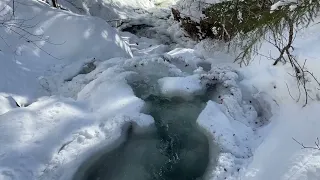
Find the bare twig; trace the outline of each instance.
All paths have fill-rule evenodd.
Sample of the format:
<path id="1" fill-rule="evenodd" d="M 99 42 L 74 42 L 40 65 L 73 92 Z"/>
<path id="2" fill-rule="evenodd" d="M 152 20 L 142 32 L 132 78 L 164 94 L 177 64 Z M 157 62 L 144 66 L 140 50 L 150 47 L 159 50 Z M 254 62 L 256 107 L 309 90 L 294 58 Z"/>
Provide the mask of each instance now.
<path id="1" fill-rule="evenodd" d="M 15 16 L 15 0 L 12 0 L 12 15 Z"/>
<path id="2" fill-rule="evenodd" d="M 302 143 L 298 141 L 294 138 L 292 138 L 294 141 L 302 147 L 302 149 L 309 149 L 320 150 L 320 141 L 318 137 L 317 138 L 315 142 L 315 146 L 311 147 L 313 146 L 306 146 Z"/>
<path id="3" fill-rule="evenodd" d="M 289 94 L 293 100 L 297 101 L 291 94 L 288 84 L 286 82 L 286 86 Z"/>
<path id="4" fill-rule="evenodd" d="M 78 7 L 76 4 L 69 0 L 65 0 L 65 1 L 77 9 L 81 12 L 83 13 L 84 12 L 86 11 L 81 7 Z"/>
<path id="5" fill-rule="evenodd" d="M 1 8 L 0 12 L 2 12 L 2 14 L 0 17 L 0 28 L 3 28 L 8 30 L 12 32 L 16 35 L 17 35 L 19 39 L 25 40 L 26 42 L 30 43 L 38 49 L 48 55 L 54 58 L 54 59 L 58 59 L 61 60 L 61 59 L 55 56 L 46 50 L 37 43 L 38 42 L 44 42 L 53 45 L 61 45 L 65 43 L 66 42 L 58 43 L 51 42 L 49 38 L 45 37 L 45 35 L 41 33 L 42 34 L 36 34 L 32 32 L 34 28 L 36 28 L 40 22 L 30 24 L 31 20 L 34 20 L 36 16 L 34 16 L 30 18 L 22 19 L 14 16 L 16 10 L 15 5 L 15 3 L 26 5 L 18 1 L 12 0 L 6 4 Z M 13 50 L 9 43 L 5 38 L 1 36 L 0 38 L 5 44 L 10 49 L 14 52 L 16 50 Z M 12 1 L 13 8 L 13 12 L 7 11 L 6 13 L 6 10 L 10 2 Z"/>
<path id="6" fill-rule="evenodd" d="M 63 144 L 62 145 L 59 149 L 58 152 L 58 154 L 68 145 L 74 141 L 74 139 L 69 141 L 68 141 Z"/>
<path id="7" fill-rule="evenodd" d="M 283 48 L 281 49 L 280 54 L 276 61 L 272 64 L 275 65 L 277 65 L 278 62 L 283 59 L 284 54 L 287 53 L 288 56 L 289 50 L 292 46 L 294 37 L 294 25 L 291 19 L 290 18 L 286 18 L 287 23 L 288 21 L 289 29 L 289 35 L 287 45 Z"/>

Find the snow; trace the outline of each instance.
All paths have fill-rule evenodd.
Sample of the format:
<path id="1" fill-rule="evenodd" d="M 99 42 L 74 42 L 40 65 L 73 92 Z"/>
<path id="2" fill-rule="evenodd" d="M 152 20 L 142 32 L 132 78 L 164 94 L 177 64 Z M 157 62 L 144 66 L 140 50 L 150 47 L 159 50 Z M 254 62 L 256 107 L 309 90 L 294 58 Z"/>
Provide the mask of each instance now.
<path id="1" fill-rule="evenodd" d="M 200 80 L 200 76 L 198 75 L 192 75 L 194 76 L 180 77 L 166 77 L 158 80 L 159 85 L 161 94 L 165 96 L 170 98 L 173 97 L 180 97 L 188 99 L 193 97 L 195 95 L 199 95 L 203 91 L 203 87 Z"/>
<path id="2" fill-rule="evenodd" d="M 298 3 L 298 1 L 296 0 L 280 0 L 282 1 L 278 1 L 272 5 L 270 9 L 271 11 L 272 12 L 279 9 L 281 7 L 285 6 L 290 5 L 290 10 L 291 10 L 295 9 Z"/>
<path id="3" fill-rule="evenodd" d="M 77 76 L 85 64 L 100 59 L 118 57 L 131 58 L 132 54 L 128 45 L 118 34 L 116 30 L 99 18 L 79 15 L 51 8 L 45 4 L 29 0 L 20 3 L 16 0 L 16 18 L 24 18 L 31 19 L 26 23 L 33 27 L 28 29 L 29 32 L 39 33 L 45 40 L 30 35 L 30 40 L 38 40 L 33 43 L 29 43 L 9 29 L 1 28 L 0 35 L 7 41 L 1 41 L 0 80 L 0 108 L 0 137 L 0 179 L 22 179 L 26 180 L 43 179 L 70 179 L 80 163 L 98 149 L 113 144 L 122 137 L 123 125 L 129 122 L 135 122 L 134 130 L 139 132 L 153 124 L 153 117 L 138 113 L 144 102 L 135 96 L 130 87 L 122 81 L 109 86 L 110 81 L 102 80 L 84 84 L 83 87 L 78 87 L 79 91 L 83 89 L 79 95 L 78 100 L 60 96 L 49 96 L 56 92 L 48 78 L 52 77 L 51 81 L 56 82 Z M 10 1 L 1 1 L 0 6 L 5 7 L 8 12 L 12 10 Z M 27 106 L 22 108 L 17 107 L 16 102 L 20 106 Z M 112 101 L 104 102 L 107 98 Z M 88 89 L 90 95 L 86 95 Z M 98 105 L 97 99 L 101 100 Z M 61 43 L 56 45 L 51 43 Z M 107 105 L 111 102 L 112 106 Z"/>
<path id="4" fill-rule="evenodd" d="M 271 119 L 273 127 L 256 151 L 252 161 L 248 167 L 244 172 L 242 179 L 250 180 L 257 179 L 261 180 L 274 179 L 282 180 L 287 179 L 298 180 L 315 180 L 320 178 L 319 166 L 320 160 L 320 154 L 319 150 L 311 149 L 305 149 L 292 139 L 294 138 L 299 142 L 304 144 L 305 146 L 316 147 L 315 143 L 320 135 L 318 128 L 320 124 L 316 113 L 320 107 L 318 103 L 312 103 L 306 108 L 301 109 L 301 107 L 293 104 L 282 107 L 282 111 Z M 265 154 L 267 153 L 273 156 L 272 158 Z"/>
<path id="5" fill-rule="evenodd" d="M 216 141 L 221 147 L 221 149 L 234 154 L 237 154 L 237 156 L 243 156 L 243 154 L 240 154 L 245 150 L 239 150 L 239 145 L 236 144 L 236 142 L 238 138 L 243 139 L 247 138 L 245 137 L 240 137 L 244 135 L 240 132 L 236 137 L 235 133 L 239 133 L 237 129 L 245 130 L 249 128 L 248 127 L 241 123 L 237 121 L 230 121 L 228 117 L 221 111 L 217 103 L 210 101 L 209 101 L 206 107 L 200 115 L 197 121 L 201 126 L 201 127 L 205 127 L 210 133 L 217 134 L 218 139 L 216 139 Z"/>
<path id="6" fill-rule="evenodd" d="M 74 99 L 60 96 L 42 97 L 27 107 L 14 109 L 0 116 L 0 131 L 2 137 L 0 141 L 3 145 L 0 151 L 1 157 L 0 165 L 1 169 L 0 175 L 4 178 L 27 179 L 70 179 L 76 171 L 79 165 L 97 151 L 105 146 L 112 147 L 123 141 L 123 131 L 126 131 L 126 124 L 130 123 L 134 123 L 134 131 L 141 132 L 153 125 L 153 118 L 140 112 L 144 104 L 143 101 L 135 96 L 131 88 L 126 82 L 125 78 L 133 73 L 125 72 L 121 73 L 121 68 L 117 67 L 112 68 L 108 68 L 112 61 L 105 64 L 101 63 L 99 67 L 87 74 L 75 74 L 85 62 L 90 62 L 88 59 L 82 62 L 77 61 L 70 65 L 64 67 L 64 73 L 57 77 L 56 82 L 59 82 L 60 78 L 71 78 L 76 80 L 80 76 L 87 76 L 88 81 L 83 83 L 82 85 L 72 84 L 73 89 L 78 90 L 73 92 L 76 95 Z M 120 58 L 115 58 L 115 63 L 120 62 Z"/>
<path id="7" fill-rule="evenodd" d="M 17 107 L 15 100 L 10 96 L 2 95 L 0 93 L 0 105 L 1 103 L 0 110 L 0 115 L 5 113 L 11 110 L 15 107 Z"/>
<path id="8" fill-rule="evenodd" d="M 202 111 L 197 120 L 197 122 L 212 138 L 211 144 L 219 143 L 220 150 L 222 153 L 219 157 L 218 167 L 216 167 L 216 159 L 211 159 L 209 167 L 212 170 L 208 172 L 206 178 L 210 179 L 221 178 L 225 176 L 228 176 L 224 170 L 224 169 L 228 169 L 227 171 L 235 172 L 237 168 L 241 167 L 240 164 L 241 160 L 238 160 L 238 163 L 227 162 L 231 159 L 239 158 L 243 158 L 251 155 L 248 143 L 244 142 L 253 136 L 253 132 L 251 128 L 243 124 L 238 121 L 230 120 L 221 109 L 217 103 L 210 100 L 207 104 L 206 108 Z M 214 154 L 215 149 L 211 149 L 211 153 Z M 226 158 L 229 160 L 224 160 Z"/>
<path id="9" fill-rule="evenodd" d="M 255 130 L 266 123 L 259 115 L 259 102 L 255 105 L 249 102 L 243 94 L 240 84 L 241 80 L 233 67 L 223 65 L 214 67 L 206 74 L 203 74 L 201 78 L 203 83 L 208 84 L 215 89 L 211 94 L 211 97 L 206 106 L 199 116 L 197 120 L 198 125 L 203 128 L 208 135 L 210 144 L 218 144 L 220 149 L 218 159 L 214 158 L 210 160 L 209 168 L 205 176 L 208 179 L 235 179 L 238 177 L 241 167 L 245 166 L 252 155 L 256 144 L 259 140 Z M 217 150 L 215 149 L 211 149 L 213 155 Z"/>
<path id="10" fill-rule="evenodd" d="M 86 103 L 92 110 L 97 111 L 98 115 L 104 117 L 113 116 L 119 114 L 124 111 L 125 111 L 131 114 L 138 112 L 143 106 L 144 102 L 140 99 L 135 96 L 130 86 L 124 81 L 124 76 L 122 74 L 118 75 L 110 71 L 111 68 L 102 73 L 98 78 L 92 81 L 83 88 L 78 94 L 77 99 Z M 112 77 L 112 79 L 109 78 Z"/>
<path id="11" fill-rule="evenodd" d="M 154 4 L 158 7 L 169 7 L 176 4 L 178 1 L 179 0 L 152 0 Z"/>
<path id="12" fill-rule="evenodd" d="M 38 78 L 42 75 L 49 73 L 49 69 L 58 65 L 65 64 L 76 61 L 92 58 L 131 57 L 132 55 L 130 48 L 121 38 L 115 30 L 101 19 L 87 16 L 81 16 L 64 11 L 56 10 L 49 7 L 45 4 L 30 0 L 20 4 L 18 1 L 15 5 L 19 11 L 15 13 L 16 19 L 27 19 L 28 21 L 24 22 L 27 27 L 32 26 L 27 31 L 37 35 L 31 35 L 18 28 L 14 31 L 10 30 L 10 26 L 0 28 L 1 37 L 6 41 L 1 41 L 0 45 L 1 51 L 0 71 L 2 72 L 0 79 L 1 84 L 0 91 L 13 96 L 21 104 L 25 104 L 32 101 L 39 96 L 47 94 L 38 82 Z M 8 15 L 12 9 L 10 1 L 0 1 L 0 7 L 5 7 Z M 11 23 L 16 22 L 13 20 L 8 22 Z M 26 42 L 28 40 L 32 41 L 30 43 Z M 83 45 L 86 44 L 91 48 Z M 22 37 L 29 37 L 27 39 Z"/>
<path id="13" fill-rule="evenodd" d="M 203 95 L 205 90 L 209 90 L 209 99 L 205 108 L 196 121 L 208 136 L 211 146 L 211 154 L 220 154 L 217 159 L 211 158 L 205 177 L 212 180 L 235 179 L 254 180 L 283 179 L 312 180 L 320 179 L 320 151 L 315 149 L 303 149 L 293 138 L 307 146 L 316 147 L 319 123 L 318 114 L 320 94 L 318 83 L 309 77 L 307 87 L 310 97 L 309 104 L 303 108 L 304 96 L 297 102 L 300 93 L 295 80 L 290 74 L 292 70 L 289 65 L 272 66 L 271 61 L 264 57 L 257 56 L 249 67 L 240 68 L 232 63 L 234 54 L 225 52 L 223 44 L 206 40 L 196 44 L 185 36 L 178 23 L 173 22 L 170 12 L 166 7 L 173 4 L 184 13 L 200 18 L 199 1 L 189 0 L 178 1 L 172 0 L 131 0 L 73 1 L 74 5 L 61 0 L 62 6 L 71 11 L 58 10 L 50 7 L 45 3 L 32 0 L 23 0 L 16 4 L 16 18 L 27 18 L 28 30 L 36 35 L 22 37 L 15 33 L 16 28 L 0 28 L 0 50 L 0 179 L 35 180 L 70 180 L 79 166 L 95 153 L 106 147 L 113 148 L 124 140 L 123 132 L 132 124 L 135 132 L 143 132 L 154 124 L 153 117 L 142 113 L 145 102 L 137 96 L 131 87 L 137 82 L 146 81 L 145 84 L 156 87 L 152 90 L 144 91 L 146 87 L 141 87 L 141 97 L 152 94 L 161 95 L 169 98 L 180 97 L 190 100 L 194 95 Z M 301 64 L 307 59 L 305 67 L 316 77 L 320 78 L 319 37 L 319 25 L 314 25 L 299 34 L 295 40 L 294 53 Z M 140 29 L 135 35 L 129 32 L 119 32 L 106 22 L 117 18 L 132 20 L 118 28 L 122 30 L 135 25 L 145 24 L 150 27 Z M 270 44 L 263 43 L 259 54 L 278 54 Z M 0 7 L 4 7 L 4 14 L 12 10 L 11 0 L 0 1 Z M 270 9 L 276 10 L 282 3 L 278 3 Z M 214 3 L 216 0 L 207 0 L 206 3 Z M 26 41 L 25 37 L 30 38 L 34 43 Z"/>
<path id="14" fill-rule="evenodd" d="M 82 103 L 69 98 L 53 97 L 48 97 L 32 104 L 29 107 L 17 109 L 9 112 L 1 116 L 0 127 L 2 137 L 0 141 L 2 145 L 0 150 L 1 158 L 0 165 L 1 169 L 0 173 L 3 177 L 8 178 L 10 174 L 16 179 L 46 179 L 55 178 L 52 176 L 61 176 L 62 179 L 70 179 L 80 162 L 91 154 L 87 153 L 94 150 L 89 147 L 98 148 L 113 143 L 121 137 L 122 128 L 124 123 L 133 121 L 137 123 L 137 127 L 149 127 L 154 120 L 145 115 L 131 115 L 129 109 L 124 107 L 118 107 L 117 112 L 113 112 L 113 116 L 97 116 L 98 112 L 91 112 L 92 108 L 88 107 Z M 126 102 L 127 98 L 118 99 L 118 103 L 124 106 Z M 113 96 L 110 94 L 107 98 Z"/>
<path id="15" fill-rule="evenodd" d="M 132 17 L 133 15 L 137 15 L 137 11 L 141 10 L 141 11 L 149 9 L 155 7 L 154 3 L 152 1 L 148 0 L 128 0 L 124 1 L 118 0 L 102 0 L 98 1 L 84 0 L 75 0 L 71 1 L 63 1 L 59 2 L 62 6 L 67 8 L 73 12 L 80 14 L 84 14 L 94 16 L 96 16 L 106 20 L 111 20 L 124 19 Z"/>
<path id="16" fill-rule="evenodd" d="M 191 69 L 189 70 L 193 70 L 197 69 L 200 63 L 204 62 L 204 61 L 201 55 L 197 55 L 199 54 L 193 49 L 181 48 L 176 48 L 167 53 L 169 55 L 175 59 L 175 62 L 173 62 L 177 67 L 186 69 L 189 68 Z"/>
<path id="17" fill-rule="evenodd" d="M 93 57 L 98 58 L 108 58 L 120 56 L 132 57 L 131 52 L 126 43 L 122 41 L 117 32 L 101 19 L 87 16 L 81 16 L 63 11 L 53 9 L 44 4 L 30 1 L 28 5 L 16 5 L 19 10 L 16 14 L 17 18 L 22 17 L 28 19 L 35 16 L 32 20 L 28 21 L 29 26 L 37 24 L 35 28 L 28 30 L 31 32 L 46 37 L 36 45 L 41 47 L 45 51 L 41 51 L 38 47 L 33 47 L 26 42 L 17 38 L 14 42 L 10 42 L 11 47 L 19 45 L 18 49 L 21 56 L 34 57 L 46 56 L 45 50 L 47 52 L 59 59 L 72 59 L 76 60 L 84 57 L 89 58 Z M 90 49 L 85 48 L 85 47 L 81 45 L 86 43 L 91 45 Z M 34 40 L 35 37 L 30 36 L 30 40 Z M 69 33 L 64 33 L 67 28 Z M 12 31 L 7 36 L 12 34 L 15 35 Z M 111 51 L 105 51 L 106 48 Z M 29 6 L 33 6 L 31 10 Z"/>
<path id="18" fill-rule="evenodd" d="M 291 77 L 292 70 L 288 67 L 280 65 L 275 67 L 270 65 L 266 59 L 262 58 L 259 62 L 258 58 L 250 67 L 243 69 L 241 73 L 245 78 L 241 81 L 242 86 L 246 87 L 259 96 L 263 98 L 265 102 L 261 104 L 272 113 L 269 117 L 270 124 L 257 130 L 257 134 L 263 138 L 262 144 L 258 143 L 253 156 L 247 167 L 242 170 L 239 179 L 259 179 L 263 180 L 268 179 L 319 179 L 319 150 L 311 149 L 302 149 L 302 146 L 293 140 L 293 138 L 307 146 L 316 147 L 317 138 L 319 137 L 317 111 L 319 108 L 319 86 L 310 76 L 307 86 L 309 97 L 309 102 L 307 106 L 303 107 L 306 98 L 301 94 L 295 80 Z M 312 71 L 314 76 L 318 78 L 320 77 L 317 69 L 319 69 L 319 48 L 313 48 L 319 36 L 315 32 L 319 31 L 319 25 L 313 25 L 300 33 L 295 40 L 295 45 L 297 48 L 294 52 L 300 64 L 307 60 L 305 66 L 308 70 Z M 271 48 L 268 44 L 263 44 L 261 53 L 267 54 Z M 270 157 L 265 155 L 270 153 Z"/>

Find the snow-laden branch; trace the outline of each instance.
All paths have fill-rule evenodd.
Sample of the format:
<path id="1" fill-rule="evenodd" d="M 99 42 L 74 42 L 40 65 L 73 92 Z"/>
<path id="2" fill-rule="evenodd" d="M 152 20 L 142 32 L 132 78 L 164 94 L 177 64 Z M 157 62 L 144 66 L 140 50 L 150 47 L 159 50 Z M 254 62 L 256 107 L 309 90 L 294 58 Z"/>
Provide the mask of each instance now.
<path id="1" fill-rule="evenodd" d="M 299 0 L 281 0 L 277 2 L 270 7 L 271 12 L 272 12 L 281 8 L 281 7 L 288 6 L 289 6 L 289 7 L 291 11 L 295 9 L 297 6 L 299 2 L 297 1 Z"/>

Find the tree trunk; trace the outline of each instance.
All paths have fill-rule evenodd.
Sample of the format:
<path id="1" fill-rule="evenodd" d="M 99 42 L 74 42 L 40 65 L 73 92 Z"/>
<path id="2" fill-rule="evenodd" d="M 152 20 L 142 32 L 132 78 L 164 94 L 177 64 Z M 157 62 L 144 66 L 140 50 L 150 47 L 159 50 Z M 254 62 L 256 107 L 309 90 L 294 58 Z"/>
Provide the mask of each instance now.
<path id="1" fill-rule="evenodd" d="M 57 8 L 58 7 L 57 2 L 57 0 L 52 0 L 52 3 L 53 7 Z"/>
<path id="2" fill-rule="evenodd" d="M 15 0 L 13 0 L 12 3 L 12 12 L 14 13 L 12 13 L 14 17 L 15 15 Z"/>

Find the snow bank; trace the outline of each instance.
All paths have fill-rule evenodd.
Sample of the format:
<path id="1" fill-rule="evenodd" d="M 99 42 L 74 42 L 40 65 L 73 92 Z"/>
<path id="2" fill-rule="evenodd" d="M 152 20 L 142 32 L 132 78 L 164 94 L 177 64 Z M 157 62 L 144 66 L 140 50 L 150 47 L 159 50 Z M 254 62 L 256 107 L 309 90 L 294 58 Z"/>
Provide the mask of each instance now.
<path id="1" fill-rule="evenodd" d="M 217 159 L 210 159 L 210 161 L 207 172 L 205 177 L 209 179 L 216 179 L 235 178 L 237 173 L 240 169 L 246 162 L 248 158 L 252 156 L 251 147 L 252 149 L 252 142 L 254 137 L 254 133 L 252 128 L 234 119 L 228 118 L 228 112 L 223 111 L 223 105 L 220 105 L 210 100 L 207 104 L 206 108 L 202 111 L 197 120 L 197 124 L 205 130 L 211 142 L 210 149 L 211 154 L 215 154 L 220 153 Z M 212 144 L 218 144 L 220 149 L 219 150 L 211 148 L 215 146 Z"/>
<path id="2" fill-rule="evenodd" d="M 207 86 L 210 100 L 205 108 L 200 114 L 197 120 L 197 124 L 207 133 L 210 143 L 210 150 L 213 155 L 219 153 L 218 159 L 210 159 L 210 163 L 205 176 L 206 179 L 237 179 L 240 170 L 248 161 L 252 155 L 252 150 L 255 146 L 257 139 L 258 139 L 255 130 L 264 123 L 257 122 L 258 118 L 259 120 L 258 113 L 253 105 L 243 98 L 239 84 L 240 78 L 233 68 L 226 66 L 222 66 L 220 67 L 214 67 L 207 73 L 201 75 L 201 83 Z M 213 149 L 215 143 L 218 145 L 220 149 Z"/>
<path id="3" fill-rule="evenodd" d="M 130 87 L 123 81 L 113 82 L 104 78 L 104 75 L 100 77 L 86 86 L 80 93 L 77 101 L 70 98 L 53 97 L 43 98 L 27 107 L 12 110 L 0 116 L 0 142 L 1 146 L 0 151 L 0 178 L 8 178 L 29 180 L 40 179 L 46 180 L 53 179 L 71 179 L 80 164 L 95 152 L 106 146 L 112 146 L 122 141 L 118 140 L 123 137 L 123 132 L 126 124 L 134 122 L 134 131 L 140 132 L 153 124 L 153 117 L 139 113 L 144 103 L 139 98 L 135 97 Z"/>
<path id="4" fill-rule="evenodd" d="M 98 18 L 83 16 L 78 15 L 64 11 L 51 8 L 48 5 L 31 0 L 21 2 L 16 1 L 15 8 L 20 10 L 15 12 L 16 19 L 25 19 L 23 26 L 26 31 L 10 26 L 0 28 L 0 34 L 3 39 L 0 43 L 1 54 L 0 69 L 2 74 L 0 78 L 0 91 L 14 96 L 17 101 L 24 103 L 42 95 L 47 95 L 38 81 L 38 77 L 51 72 L 46 72 L 49 68 L 53 68 L 58 64 L 64 64 L 89 58 L 106 59 L 114 57 L 132 57 L 131 50 L 112 27 L 102 20 Z M 3 13 L 7 13 L 9 18 L 12 8 L 12 1 L 7 0 L 0 3 L 1 8 L 5 7 Z M 11 23 L 16 21 L 13 19 Z"/>
<path id="5" fill-rule="evenodd" d="M 79 165 L 94 153 L 104 147 L 114 145 L 121 142 L 122 133 L 128 123 L 134 122 L 134 131 L 139 132 L 143 131 L 153 124 L 153 117 L 139 113 L 145 102 L 135 96 L 131 88 L 126 82 L 125 78 L 133 73 L 123 71 L 123 69 L 113 65 L 123 63 L 119 57 L 104 64 L 101 64 L 89 74 L 82 74 L 75 77 L 70 82 L 78 80 L 77 78 L 84 80 L 80 86 L 75 83 L 70 87 L 75 89 L 73 93 L 77 93 L 77 100 L 69 98 L 55 97 L 41 98 L 36 102 L 25 108 L 16 108 L 0 116 L 0 137 L 1 150 L 0 173 L 4 178 L 11 178 L 28 180 L 41 179 L 45 180 L 54 179 L 70 179 L 76 171 Z"/>
<path id="6" fill-rule="evenodd" d="M 140 99 L 135 96 L 130 86 L 126 82 L 124 78 L 130 74 L 126 73 L 127 72 L 117 74 L 117 68 L 109 68 L 100 74 L 97 79 L 93 80 L 82 89 L 78 94 L 77 99 L 84 102 L 94 111 L 102 117 L 114 116 L 118 114 L 125 110 L 128 114 L 134 114 L 139 113 L 145 103 Z"/>
<path id="7" fill-rule="evenodd" d="M 316 147 L 315 143 L 320 135 L 319 129 L 320 123 L 318 113 L 320 106 L 318 103 L 313 103 L 302 109 L 301 106 L 288 104 L 282 108 L 281 112 L 272 118 L 272 124 L 268 133 L 263 142 L 256 151 L 252 161 L 248 167 L 244 172 L 241 179 L 252 180 L 267 180 L 271 179 L 284 180 L 288 179 L 297 180 L 315 180 L 320 179 L 320 151 L 313 149 L 302 149 L 302 146 L 293 140 L 293 138 L 307 146 Z"/>
<path id="8" fill-rule="evenodd" d="M 311 149 L 302 149 L 301 145 L 294 141 L 293 138 L 307 146 L 315 147 L 319 133 L 318 129 L 319 125 L 318 113 L 319 105 L 319 86 L 310 76 L 306 86 L 309 96 L 309 103 L 305 108 L 303 105 L 305 101 L 305 97 L 302 88 L 298 89 L 296 80 L 289 74 L 293 73 L 290 65 L 282 65 L 272 66 L 272 61 L 268 61 L 266 57 L 256 57 L 252 65 L 239 71 L 242 77 L 241 85 L 246 88 L 255 96 L 263 98 L 268 105 L 272 115 L 269 125 L 263 128 L 258 129 L 256 132 L 262 136 L 263 141 L 254 152 L 253 160 L 241 173 L 240 179 L 253 180 L 264 180 L 273 179 L 282 180 L 286 179 L 305 180 L 315 180 L 320 178 L 319 167 L 320 158 L 319 150 Z M 320 75 L 318 71 L 320 67 L 319 60 L 319 46 L 315 45 L 319 42 L 319 25 L 311 25 L 308 29 L 299 32 L 294 43 L 294 54 L 301 65 L 306 62 L 304 66 L 307 70 L 311 71 L 315 77 L 319 79 Z M 262 45 L 260 53 L 267 55 L 271 53 L 276 56 L 278 52 L 271 46 L 266 43 Z M 265 105 L 264 109 L 268 109 Z"/>
<path id="9" fill-rule="evenodd" d="M 6 41 L 0 41 L 0 69 L 1 73 L 0 80 L 0 137 L 0 179 L 19 179 L 28 180 L 41 179 L 46 180 L 55 179 L 70 179 L 77 168 L 84 160 L 97 150 L 105 146 L 113 144 L 121 138 L 124 125 L 134 122 L 134 131 L 140 131 L 153 124 L 153 118 L 140 113 L 144 102 L 135 96 L 133 92 L 126 82 L 125 77 L 131 73 L 121 73 L 118 67 L 104 71 L 112 65 L 107 65 L 91 73 L 95 68 L 82 74 L 83 66 L 91 62 L 100 63 L 99 59 L 106 59 L 117 57 L 130 58 L 132 54 L 129 46 L 125 43 L 114 29 L 101 19 L 97 18 L 77 15 L 72 13 L 51 8 L 46 4 L 31 0 L 15 1 L 16 18 L 28 19 L 25 25 L 30 25 L 28 32 L 37 34 L 35 36 L 26 34 L 13 27 L 0 29 L 0 35 Z M 89 73 L 86 79 L 82 79 L 82 83 L 78 85 L 74 82 L 70 87 L 70 94 L 74 94 L 77 100 L 59 96 L 41 97 L 56 92 L 51 82 L 70 82 L 74 79 L 84 77 Z M 0 7 L 5 7 L 5 11 L 11 13 L 11 1 L 0 1 Z M 17 107 L 14 100 L 20 105 L 24 105 L 28 107 Z M 113 65 L 125 62 L 120 61 L 113 61 Z M 19 36 L 14 30 L 22 33 L 23 37 Z M 24 37 L 29 37 L 31 41 L 27 41 Z M 51 77 L 53 81 L 48 81 L 47 77 Z M 44 37 L 45 40 L 36 38 Z"/>
<path id="10" fill-rule="evenodd" d="M 209 101 L 205 109 L 202 111 L 197 120 L 197 123 L 207 131 L 212 134 L 218 139 L 214 139 L 220 146 L 223 151 L 229 152 L 239 157 L 248 154 L 248 149 L 246 149 L 244 144 L 239 144 L 239 142 L 243 143 L 242 141 L 249 138 L 252 134 L 252 129 L 244 124 L 238 121 L 230 120 L 229 119 L 220 108 L 218 103 L 213 102 Z"/>
<path id="11" fill-rule="evenodd" d="M 34 18 L 27 22 L 29 26 L 33 25 L 36 27 L 29 29 L 30 33 L 43 35 L 47 41 L 41 41 L 36 44 L 43 49 L 42 51 L 38 48 L 33 46 L 24 40 L 19 40 L 14 32 L 7 33 L 3 32 L 6 38 L 12 38 L 11 46 L 18 46 L 19 55 L 26 57 L 26 56 L 48 58 L 48 54 L 45 51 L 59 59 L 70 60 L 74 61 L 80 58 L 85 58 L 92 57 L 109 59 L 107 58 L 122 56 L 131 57 L 131 52 L 127 45 L 121 38 L 113 28 L 104 21 L 98 18 L 87 16 L 81 16 L 64 11 L 55 9 L 50 7 L 45 4 L 30 0 L 22 3 L 16 3 L 17 9 L 20 9 L 16 13 L 17 18 L 22 18 L 27 19 Z M 31 41 L 35 38 L 31 36 Z M 5 6 L 3 2 L 1 6 Z"/>
<path id="12" fill-rule="evenodd" d="M 57 154 L 62 145 L 72 140 L 76 142 L 77 137 L 81 131 L 80 129 L 89 126 L 93 123 L 89 121 L 88 115 L 81 110 L 81 107 L 75 106 L 75 102 L 69 99 L 48 98 L 33 104 L 27 108 L 21 108 L 13 110 L 1 116 L 0 125 L 0 133 L 2 137 L 0 141 L 1 147 L 0 152 L 1 156 L 0 167 L 0 174 L 6 179 L 37 179 L 41 172 L 46 170 L 46 165 L 53 159 L 58 158 L 62 158 L 66 160 L 71 157 L 64 157 Z M 91 138 L 95 136 L 93 131 Z"/>

